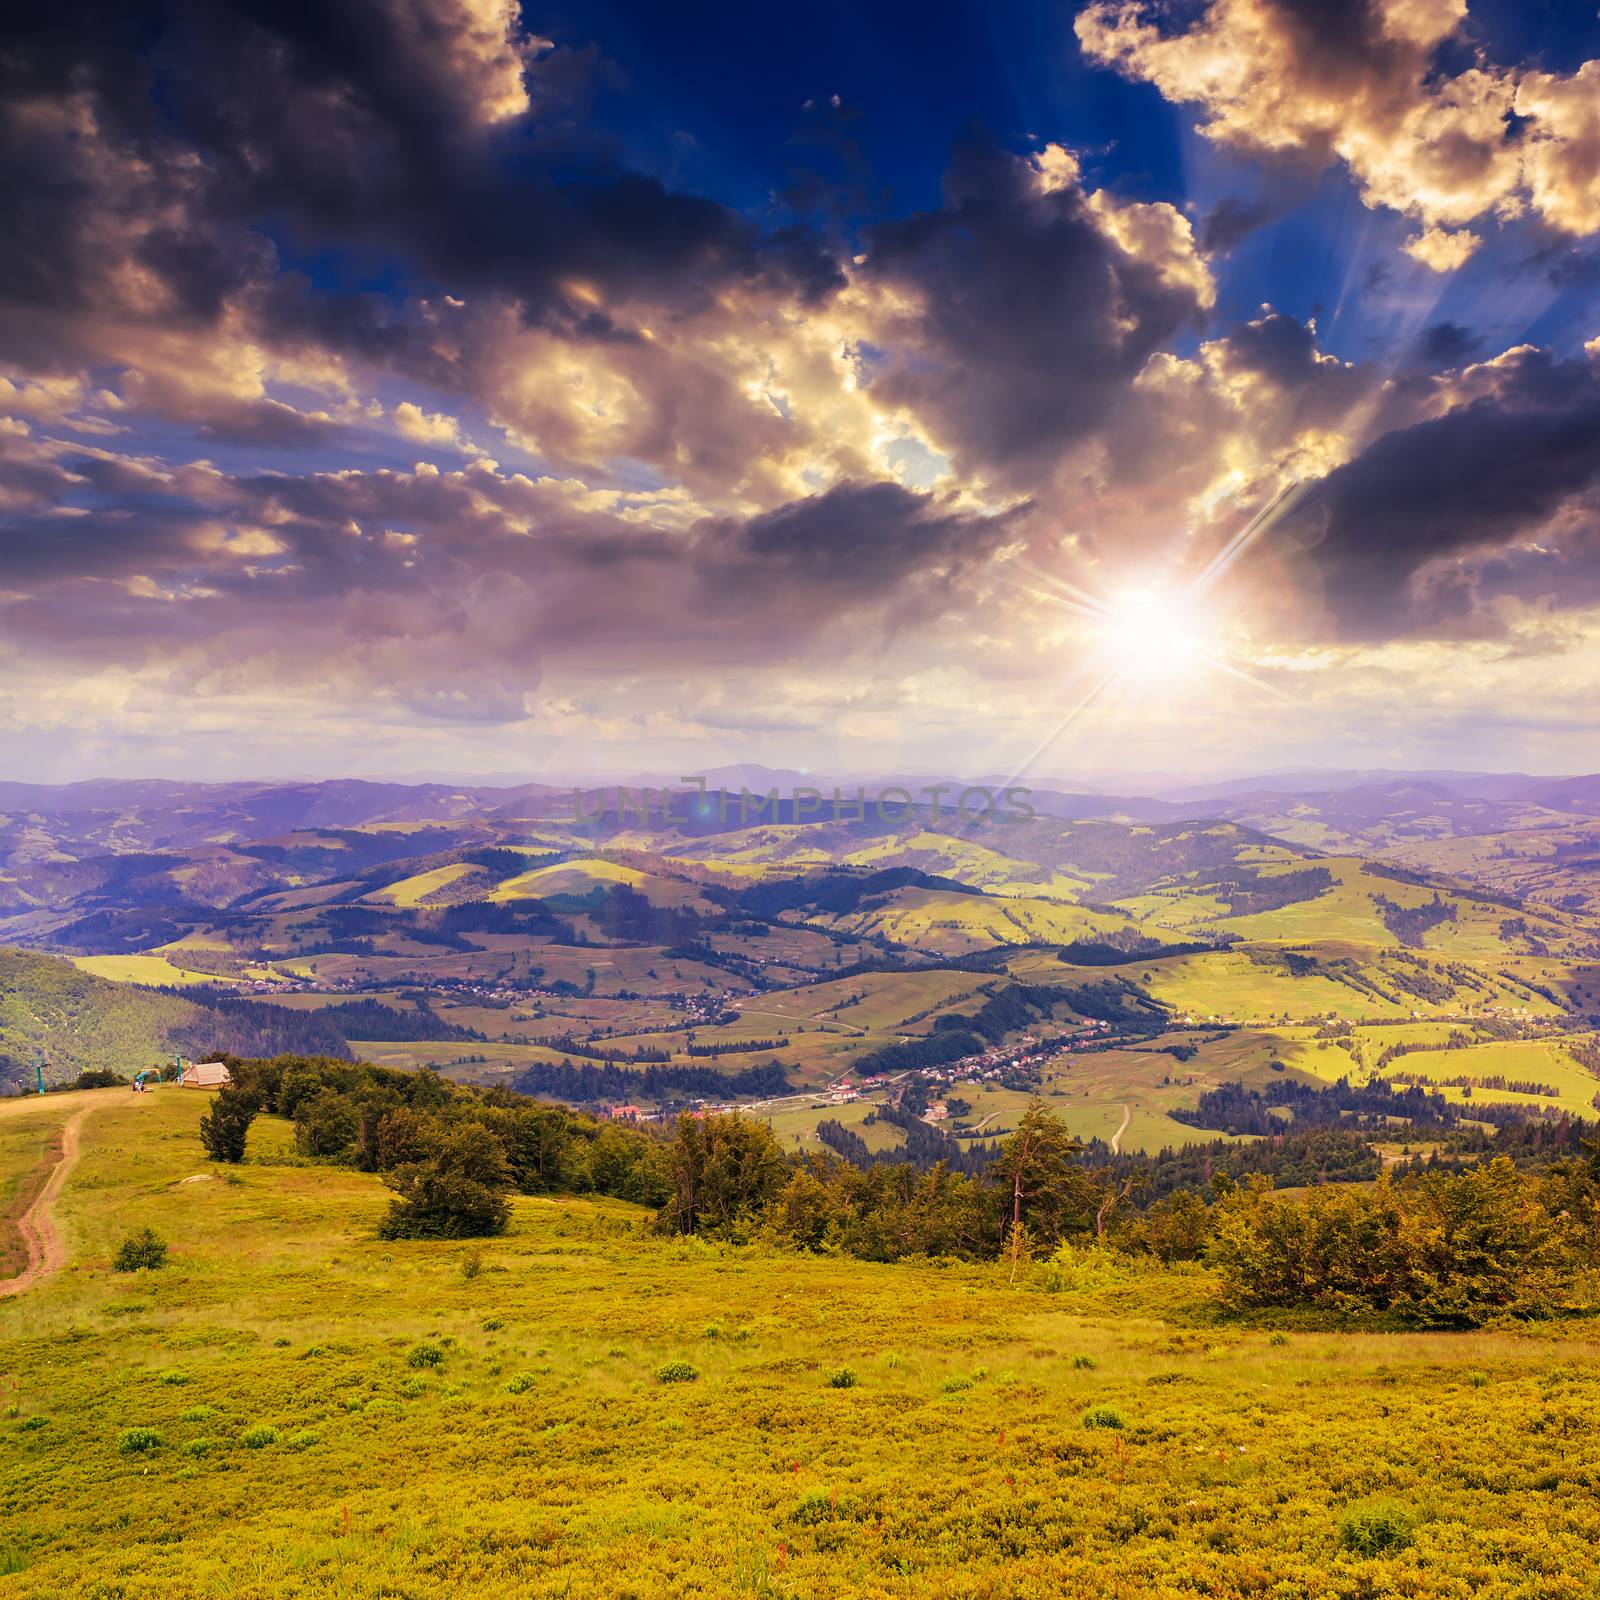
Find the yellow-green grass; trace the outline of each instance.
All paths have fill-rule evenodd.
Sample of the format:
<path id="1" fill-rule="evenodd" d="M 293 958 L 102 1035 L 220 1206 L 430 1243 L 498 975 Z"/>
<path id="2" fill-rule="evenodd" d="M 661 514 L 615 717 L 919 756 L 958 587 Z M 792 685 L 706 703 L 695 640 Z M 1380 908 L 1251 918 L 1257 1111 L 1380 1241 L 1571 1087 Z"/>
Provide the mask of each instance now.
<path id="1" fill-rule="evenodd" d="M 881 1105 L 881 1096 L 842 1104 L 831 1104 L 810 1100 L 797 1104 L 789 1102 L 756 1108 L 751 1114 L 770 1125 L 786 1151 L 815 1153 L 824 1148 L 815 1131 L 820 1122 L 833 1120 L 858 1134 L 874 1153 L 900 1149 L 905 1143 L 905 1132 L 893 1124 L 882 1120 L 866 1121 Z"/>
<path id="2" fill-rule="evenodd" d="M 1151 973 L 1145 986 L 1154 997 L 1172 1007 L 1177 1015 L 1201 1021 L 1263 1022 L 1285 1016 L 1298 1020 L 1330 1014 L 1346 1017 L 1409 1017 L 1413 1006 L 1385 1001 L 1318 974 L 1292 978 L 1285 970 L 1257 963 L 1242 951 L 1233 950 L 1157 960 L 1132 971 L 1137 981 Z"/>
<path id="3" fill-rule="evenodd" d="M 482 874 L 482 869 L 469 864 L 454 863 L 406 877 L 371 893 L 366 898 L 370 901 L 389 904 L 402 908 L 415 908 L 427 904 L 431 898 L 448 889 L 465 877 Z"/>
<path id="4" fill-rule="evenodd" d="M 621 885 L 634 889 L 656 905 L 708 909 L 712 908 L 693 884 L 597 858 L 590 857 L 534 869 L 498 883 L 487 898 L 498 903 L 560 895 L 583 896 L 598 888 Z"/>
<path id="5" fill-rule="evenodd" d="M 842 855 L 841 861 L 859 867 L 908 866 L 979 887 L 990 893 L 1074 900 L 1090 888 L 1091 880 L 1086 876 L 1048 869 L 954 835 L 925 831 L 887 837 Z"/>
<path id="6" fill-rule="evenodd" d="M 1595 1095 L 1600 1092 L 1600 1079 L 1580 1065 L 1565 1046 L 1556 1040 L 1492 1041 L 1456 1050 L 1410 1052 L 1392 1060 L 1384 1075 L 1411 1074 L 1434 1082 L 1459 1076 L 1479 1080 L 1500 1077 L 1510 1081 L 1535 1082 L 1560 1089 L 1560 1098 L 1534 1097 L 1484 1087 L 1481 1081 L 1473 1087 L 1473 1099 L 1497 1099 L 1561 1109 L 1583 1117 L 1595 1117 Z M 1453 1098 L 1460 1098 L 1460 1089 L 1444 1091 Z"/>
<path id="7" fill-rule="evenodd" d="M 1334 886 L 1320 895 L 1267 912 L 1223 919 L 1219 926 L 1248 940 L 1293 943 L 1311 940 L 1362 943 L 1378 947 L 1400 947 L 1401 941 L 1385 926 L 1375 896 L 1408 908 L 1422 907 L 1440 898 L 1455 910 L 1454 919 L 1436 923 L 1421 936 L 1424 950 L 1447 958 L 1498 959 L 1509 952 L 1499 927 L 1515 913 L 1453 892 L 1405 883 L 1368 871 L 1358 858 L 1327 858 L 1316 863 L 1334 875 Z M 1575 934 L 1571 923 L 1549 913 L 1525 913 L 1530 928 L 1554 948 L 1566 946 Z M 1302 869 L 1305 863 L 1263 870 L 1264 877 Z"/>
<path id="8" fill-rule="evenodd" d="M 136 984 L 144 987 L 214 985 L 226 985 L 236 982 L 234 978 L 184 969 L 154 953 L 75 956 L 71 958 L 80 969 L 92 975 L 114 981 Z"/>
<path id="9" fill-rule="evenodd" d="M 906 889 L 895 892 L 884 906 L 836 916 L 819 915 L 808 919 L 817 924 L 845 929 L 863 937 L 885 936 L 893 942 L 941 954 L 959 954 L 1006 944 L 1065 943 L 1128 927 L 1128 919 L 1051 900 L 971 894 L 925 889 Z"/>
<path id="10" fill-rule="evenodd" d="M 27 1254 L 17 1223 L 49 1176 L 50 1168 L 59 1153 L 59 1136 L 66 1119 L 85 1102 L 81 1093 L 53 1093 L 45 1096 L 21 1095 L 0 1100 L 0 1280 L 16 1276 L 27 1264 Z"/>
<path id="11" fill-rule="evenodd" d="M 614 1599 L 660 1595 L 1065 1600 L 1407 1595 L 1412 1600 L 1589 1600 L 1595 1589 L 1600 1349 L 1590 1325 L 1464 1335 L 1341 1335 L 1193 1324 L 1210 1291 L 1204 1273 L 1085 1264 L 1058 1296 L 996 1267 L 885 1265 L 674 1244 L 639 1237 L 636 1212 L 613 1202 L 518 1199 L 508 1236 L 485 1245 L 382 1243 L 373 1236 L 388 1195 L 373 1176 L 287 1164 L 284 1124 L 257 1122 L 250 1165 L 223 1174 L 201 1159 L 193 1132 L 201 1100 L 159 1095 L 96 1110 L 61 1209 L 71 1269 L 0 1310 L 0 1333 L 18 1414 L 0 1421 L 0 1536 L 17 1600 L 116 1594 L 124 1600 L 433 1600 L 441 1594 Z M 1374 1496 L 1397 1504 L 1412 1542 L 1375 1558 L 1345 1548 L 1340 1518 Z M 172 1242 L 166 1269 L 130 1278 L 108 1270 L 118 1240 L 147 1223 Z M 161 1441 L 147 1452 L 120 1452 L 123 1430 L 144 1427 Z M 697 1381 L 664 1385 L 655 1373 L 672 1360 L 697 1368 Z M 1083 1427 L 1090 1407 L 1114 1407 L 1123 1428 Z M 421 1343 L 441 1351 L 439 1366 L 407 1365 Z M 241 1441 L 256 1426 L 277 1434 L 256 1450 Z"/>
<path id="12" fill-rule="evenodd" d="M 1194 1044 L 1197 1053 L 1184 1062 L 1166 1051 L 1146 1047 L 1074 1052 L 1056 1059 L 1044 1073 L 1042 1086 L 1047 1103 L 1079 1137 L 1111 1140 L 1127 1113 L 1128 1124 L 1118 1145 L 1122 1150 L 1156 1152 L 1163 1148 L 1210 1142 L 1223 1136 L 1179 1122 L 1170 1113 L 1195 1106 L 1202 1092 L 1231 1080 L 1257 1085 L 1268 1080 L 1270 1062 L 1278 1053 L 1278 1039 L 1270 1033 L 1242 1031 L 1214 1041 L 1198 1035 L 1178 1035 L 1173 1041 Z"/>
<path id="13" fill-rule="evenodd" d="M 531 1064 L 570 1061 L 581 1065 L 580 1058 L 559 1050 L 536 1045 L 522 1045 L 491 1041 L 351 1041 L 351 1050 L 358 1059 L 379 1066 L 404 1070 L 417 1070 L 425 1066 L 432 1067 L 453 1080 L 471 1083 L 489 1083 L 509 1079 Z"/>
<path id="14" fill-rule="evenodd" d="M 1513 971 L 1547 987 L 1560 980 L 1563 964 L 1508 960 L 1452 963 L 1474 973 L 1477 989 L 1450 980 L 1446 997 L 1432 1001 L 1404 991 L 1403 981 L 1414 979 L 1417 969 L 1398 955 L 1358 947 L 1312 946 L 1306 953 L 1325 961 L 1356 958 L 1356 976 L 1379 987 L 1377 994 L 1318 972 L 1295 977 L 1284 966 L 1271 964 L 1272 948 L 1260 947 L 1270 962 L 1255 961 L 1241 948 L 1147 962 L 1116 969 L 1138 981 L 1183 1019 L 1245 1023 L 1301 1022 L 1331 1015 L 1355 1022 L 1393 1022 L 1477 1014 L 1538 1017 L 1559 1015 L 1559 1008 L 1536 993 L 1507 983 L 1500 971 Z M 1018 962 L 1013 971 L 1040 973 L 1053 969 L 1049 958 L 1031 957 Z M 1436 971 L 1428 973 L 1435 982 L 1446 982 Z M 1438 957 L 1426 957 L 1432 967 Z"/>
<path id="15" fill-rule="evenodd" d="M 396 986 L 423 985 L 443 977 L 492 981 L 505 975 L 521 979 L 542 968 L 547 983 L 563 980 L 585 988 L 590 970 L 595 972 L 595 993 L 602 995 L 626 991 L 645 994 L 704 989 L 749 991 L 750 983 L 721 969 L 690 960 L 664 957 L 660 947 L 561 946 L 536 943 L 516 936 L 478 935 L 481 950 L 423 955 L 361 955 L 333 954 L 283 958 L 276 963 L 287 972 L 323 982 L 347 981 Z"/>
<path id="16" fill-rule="evenodd" d="M 975 1009 L 983 1003 L 982 986 L 993 981 L 983 975 L 944 971 L 863 974 L 761 995 L 740 1003 L 741 1014 L 782 1022 L 815 1024 L 851 1032 L 913 1033 L 926 1031 L 938 1015 L 950 1010 Z"/>

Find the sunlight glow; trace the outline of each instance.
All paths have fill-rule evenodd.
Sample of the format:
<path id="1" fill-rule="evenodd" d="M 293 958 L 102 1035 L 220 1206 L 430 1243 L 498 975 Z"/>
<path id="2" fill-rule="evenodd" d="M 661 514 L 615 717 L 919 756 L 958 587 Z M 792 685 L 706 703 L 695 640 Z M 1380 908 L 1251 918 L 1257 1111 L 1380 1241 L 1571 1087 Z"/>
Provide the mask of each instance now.
<path id="1" fill-rule="evenodd" d="M 1197 665 L 1208 653 L 1205 623 L 1191 595 L 1152 588 L 1128 590 L 1105 605 L 1097 629 L 1109 663 L 1121 673 L 1143 678 L 1162 678 L 1182 674 Z"/>

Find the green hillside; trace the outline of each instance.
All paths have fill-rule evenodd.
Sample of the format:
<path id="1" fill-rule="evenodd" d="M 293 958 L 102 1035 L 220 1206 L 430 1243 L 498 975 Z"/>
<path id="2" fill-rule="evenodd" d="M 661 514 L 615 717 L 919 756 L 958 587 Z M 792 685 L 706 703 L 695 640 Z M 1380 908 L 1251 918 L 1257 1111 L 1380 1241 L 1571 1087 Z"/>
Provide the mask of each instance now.
<path id="1" fill-rule="evenodd" d="M 0 948 L 0 1070 L 8 1087 L 25 1087 L 33 1078 L 31 1062 L 35 1050 L 44 1056 L 47 1083 L 68 1082 L 85 1069 L 107 1068 L 128 1074 L 171 1057 L 171 1030 L 200 1020 L 201 1010 L 187 1001 L 131 985 L 108 981 L 81 971 L 68 961 L 19 950 Z"/>
<path id="2" fill-rule="evenodd" d="M 1327 1332 L 1278 1319 L 1216 1320 L 1214 1270 L 1079 1246 L 1017 1272 L 998 1262 L 876 1262 L 647 1235 L 640 1207 L 588 1196 L 516 1196 L 505 1236 L 485 1241 L 382 1241 L 375 1233 L 390 1196 L 377 1176 L 298 1156 L 286 1121 L 260 1119 L 244 1166 L 218 1171 L 195 1139 L 202 1099 L 170 1091 L 23 1102 L 39 1153 L 68 1115 L 91 1103 L 81 1159 L 59 1203 L 72 1267 L 0 1308 L 0 1351 L 17 1380 L 1 1430 L 0 1560 L 16 1600 L 114 1594 L 125 1600 L 196 1600 L 215 1595 L 422 1600 L 444 1593 L 627 1600 L 658 1594 L 866 1597 L 1106 1594 L 1243 1600 L 1317 1594 L 1456 1600 L 1466 1572 L 1483 1600 L 1586 1600 L 1600 1538 L 1593 1415 L 1600 1400 L 1592 1321 L 1471 1333 Z M 121 1240 L 147 1224 L 171 1245 L 162 1270 L 124 1275 L 110 1266 Z"/>

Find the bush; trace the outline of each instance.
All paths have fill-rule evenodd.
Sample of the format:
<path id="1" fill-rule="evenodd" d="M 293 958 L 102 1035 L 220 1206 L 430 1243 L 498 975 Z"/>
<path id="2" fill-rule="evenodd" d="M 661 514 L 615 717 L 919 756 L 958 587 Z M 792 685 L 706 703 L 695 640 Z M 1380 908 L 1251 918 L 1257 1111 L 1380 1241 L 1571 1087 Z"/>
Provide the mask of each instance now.
<path id="1" fill-rule="evenodd" d="M 213 1414 L 213 1408 L 203 1404 L 188 1409 L 181 1414 L 179 1420 L 186 1423 L 202 1422 L 209 1419 Z"/>
<path id="2" fill-rule="evenodd" d="M 241 1085 L 229 1083 L 218 1091 L 209 1109 L 200 1119 L 199 1134 L 203 1145 L 212 1160 L 238 1164 L 244 1158 L 249 1127 L 257 1114 L 258 1102 L 255 1092 Z"/>
<path id="3" fill-rule="evenodd" d="M 321 1442 L 321 1436 L 315 1430 L 305 1429 L 294 1434 L 285 1442 L 288 1448 L 298 1451 L 307 1449 Z"/>
<path id="4" fill-rule="evenodd" d="M 503 1320 L 497 1317 L 491 1317 L 484 1320 L 481 1326 L 483 1332 L 493 1332 L 501 1330 L 504 1326 Z"/>
<path id="5" fill-rule="evenodd" d="M 278 1442 L 279 1432 L 275 1426 L 264 1424 L 258 1424 L 247 1429 L 240 1436 L 239 1442 L 249 1449 L 260 1449 Z"/>
<path id="6" fill-rule="evenodd" d="M 384 1181 L 398 1193 L 379 1231 L 383 1238 L 461 1238 L 502 1234 L 509 1219 L 508 1193 L 514 1176 L 501 1146 L 486 1127 L 473 1123 L 430 1134 L 428 1153 L 385 1174 Z"/>
<path id="7" fill-rule="evenodd" d="M 673 1361 L 665 1364 L 658 1369 L 656 1376 L 661 1383 L 679 1383 L 696 1381 L 699 1376 L 698 1369 L 686 1361 Z"/>
<path id="8" fill-rule="evenodd" d="M 445 1351 L 439 1346 L 425 1341 L 415 1346 L 407 1353 L 406 1360 L 408 1365 L 415 1369 L 441 1366 L 445 1360 Z"/>
<path id="9" fill-rule="evenodd" d="M 185 1442 L 179 1447 L 181 1454 L 193 1457 L 202 1457 L 210 1453 L 216 1446 L 215 1441 L 204 1437 L 200 1437 Z"/>
<path id="10" fill-rule="evenodd" d="M 1083 1354 L 1078 1354 L 1073 1357 L 1072 1365 L 1075 1370 L 1096 1370 L 1097 1362 L 1090 1356 Z"/>
<path id="11" fill-rule="evenodd" d="M 1082 1414 L 1081 1423 L 1084 1428 L 1095 1429 L 1122 1430 L 1126 1425 L 1122 1413 L 1114 1407 L 1107 1405 L 1097 1405 L 1086 1409 Z"/>
<path id="12" fill-rule="evenodd" d="M 534 1386 L 535 1380 L 533 1374 L 524 1371 L 516 1374 L 509 1381 L 506 1386 L 508 1392 L 515 1395 L 523 1394 Z"/>
<path id="13" fill-rule="evenodd" d="M 125 1239 L 119 1247 L 114 1262 L 115 1269 L 121 1272 L 132 1272 L 144 1269 L 153 1270 L 161 1268 L 165 1263 L 169 1247 L 151 1228 L 145 1227 Z"/>
<path id="14" fill-rule="evenodd" d="M 162 1442 L 160 1434 L 152 1428 L 141 1426 L 125 1429 L 119 1439 L 119 1452 L 126 1454 L 144 1453 L 159 1448 Z"/>
<path id="15" fill-rule="evenodd" d="M 186 1385 L 190 1380 L 189 1374 L 179 1369 L 171 1368 L 162 1370 L 158 1375 L 159 1380 L 163 1385 L 178 1386 Z"/>
<path id="16" fill-rule="evenodd" d="M 831 1374 L 828 1380 L 829 1386 L 836 1389 L 846 1389 L 854 1387 L 857 1381 L 856 1375 L 853 1370 L 848 1367 L 844 1367 Z"/>
<path id="17" fill-rule="evenodd" d="M 81 1070 L 72 1086 L 75 1090 L 83 1090 L 125 1086 L 129 1081 L 116 1071 L 106 1068 L 94 1068 Z"/>
<path id="18" fill-rule="evenodd" d="M 48 1425 L 48 1418 L 38 1415 L 31 1415 L 20 1424 L 22 1431 L 35 1431 Z"/>
<path id="19" fill-rule="evenodd" d="M 1339 1519 L 1340 1542 L 1345 1549 L 1355 1554 L 1371 1557 L 1408 1547 L 1412 1543 L 1415 1528 L 1420 1519 L 1413 1511 L 1393 1500 L 1380 1498 L 1357 1503 L 1346 1509 Z"/>

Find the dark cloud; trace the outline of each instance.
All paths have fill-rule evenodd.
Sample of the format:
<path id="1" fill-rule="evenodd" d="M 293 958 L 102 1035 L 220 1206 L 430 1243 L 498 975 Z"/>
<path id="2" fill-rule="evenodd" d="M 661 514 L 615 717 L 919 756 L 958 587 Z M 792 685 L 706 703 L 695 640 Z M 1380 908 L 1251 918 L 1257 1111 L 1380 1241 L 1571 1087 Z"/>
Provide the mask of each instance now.
<path id="1" fill-rule="evenodd" d="M 1527 353 L 1481 375 L 1481 395 L 1439 416 L 1385 432 L 1353 460 L 1327 476 L 1308 496 L 1287 530 L 1313 544 L 1329 603 L 1345 636 L 1374 640 L 1459 618 L 1469 592 L 1475 604 L 1501 591 L 1561 604 L 1585 603 L 1589 593 L 1563 593 L 1559 585 L 1536 595 L 1526 580 L 1534 572 L 1555 573 L 1562 561 L 1530 561 L 1516 547 L 1563 507 L 1600 484 L 1600 380 L 1588 361 L 1557 362 L 1542 353 Z M 1467 563 L 1474 573 L 1469 586 L 1441 569 L 1452 561 Z M 1520 573 L 1517 584 L 1497 591 L 1496 574 Z"/>
<path id="2" fill-rule="evenodd" d="M 702 567 L 715 587 L 727 584 L 740 589 L 833 592 L 836 604 L 866 604 L 918 578 L 943 581 L 991 555 L 1015 528 L 1018 514 L 982 517 L 890 482 L 841 484 L 820 495 L 794 502 L 740 523 L 712 522 L 701 531 L 711 537 Z"/>
<path id="3" fill-rule="evenodd" d="M 291 297 L 269 289 L 277 260 L 268 239 L 277 234 L 315 252 L 330 245 L 374 251 L 392 278 L 511 296 L 535 322 L 570 312 L 569 283 L 683 312 L 730 283 L 766 283 L 814 304 L 842 282 L 829 250 L 802 226 L 769 235 L 726 206 L 632 169 L 611 142 L 563 112 L 571 54 L 553 50 L 549 63 L 513 38 L 498 37 L 463 0 L 328 0 L 313 6 L 254 0 L 176 0 L 131 7 L 87 4 L 34 10 L 0 55 L 0 202 L 16 230 L 0 267 L 0 300 L 31 309 L 104 310 L 112 259 L 128 256 L 161 286 L 161 316 L 204 321 L 252 286 L 266 320 L 371 354 L 381 342 L 371 316 L 318 315 L 306 279 Z M 516 109 L 517 84 L 526 72 L 533 104 Z"/>
<path id="4" fill-rule="evenodd" d="M 1429 367 L 1447 368 L 1460 366 L 1480 350 L 1483 342 L 1480 336 L 1458 323 L 1446 319 L 1431 324 L 1417 342 L 1416 357 Z"/>
<path id="5" fill-rule="evenodd" d="M 1199 235 L 1201 246 L 1209 254 L 1228 254 L 1252 233 L 1274 219 L 1281 209 L 1279 204 L 1266 200 L 1250 200 L 1226 196 L 1207 213 L 1200 224 Z"/>
<path id="6" fill-rule="evenodd" d="M 1226 340 L 1231 366 L 1266 378 L 1280 389 L 1296 389 L 1313 379 L 1320 367 L 1312 326 L 1278 313 L 1270 313 L 1257 320 L 1233 329 Z"/>
<path id="7" fill-rule="evenodd" d="M 980 140 L 958 149 L 947 176 L 943 208 L 878 227 L 871 232 L 867 276 L 912 298 L 920 308 L 907 318 L 904 347 L 874 381 L 889 401 L 910 406 L 963 461 L 1026 483 L 1053 469 L 1060 451 L 1093 433 L 1113 396 L 1182 325 L 1199 320 L 1204 305 L 1196 285 L 1170 272 L 1188 239 L 1166 239 L 1146 257 L 1124 246 L 1075 182 L 1047 189 L 1031 165 Z"/>

